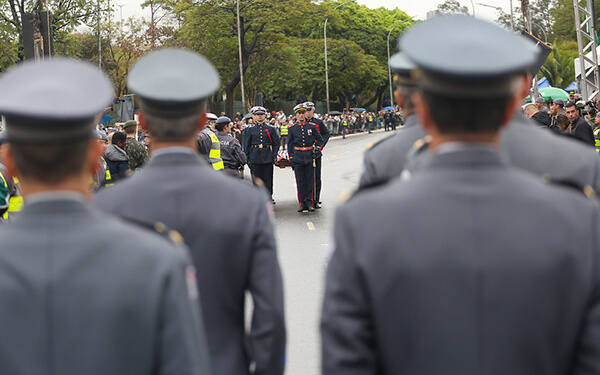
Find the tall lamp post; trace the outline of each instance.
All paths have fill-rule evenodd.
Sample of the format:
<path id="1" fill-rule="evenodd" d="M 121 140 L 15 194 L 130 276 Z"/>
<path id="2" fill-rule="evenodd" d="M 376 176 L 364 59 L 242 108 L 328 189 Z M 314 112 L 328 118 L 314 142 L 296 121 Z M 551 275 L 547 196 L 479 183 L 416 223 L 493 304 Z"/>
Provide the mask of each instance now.
<path id="1" fill-rule="evenodd" d="M 511 13 L 510 14 L 511 30 L 513 31 L 515 30 L 514 25 L 514 20 L 512 4 L 512 0 L 510 2 Z M 480 3 L 476 3 L 477 5 L 484 6 L 490 8 L 491 8 L 504 12 L 503 8 L 502 7 L 494 6 L 488 4 Z"/>
<path id="2" fill-rule="evenodd" d="M 387 37 L 387 46 L 388 68 L 389 81 L 390 95 L 390 105 L 394 107 L 392 81 L 391 67 L 389 66 L 390 54 L 390 37 L 392 32 L 395 28 L 401 24 L 413 19 L 415 17 L 413 16 L 409 18 L 398 22 L 390 29 L 388 34 Z"/>
<path id="3" fill-rule="evenodd" d="M 240 0 L 237 0 L 237 25 L 238 35 L 239 57 L 240 84 L 242 100 L 242 112 L 244 113 L 246 112 L 245 95 L 244 84 L 243 65 L 242 42 L 241 37 L 240 14 Z"/>
<path id="4" fill-rule="evenodd" d="M 325 65 L 326 87 L 326 96 L 327 112 L 330 112 L 330 105 L 328 77 L 328 68 L 327 45 L 327 36 L 326 34 L 328 18 L 325 19 L 324 28 L 324 43 Z M 344 5 L 355 1 L 356 0 L 351 0 L 340 4 L 333 8 L 335 10 Z"/>

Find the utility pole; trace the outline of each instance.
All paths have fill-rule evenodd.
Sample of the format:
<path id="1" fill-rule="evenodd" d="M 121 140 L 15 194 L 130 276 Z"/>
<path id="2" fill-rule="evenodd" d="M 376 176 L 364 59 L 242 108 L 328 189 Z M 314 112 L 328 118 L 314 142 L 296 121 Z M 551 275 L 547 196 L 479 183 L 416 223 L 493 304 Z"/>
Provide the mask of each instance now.
<path id="1" fill-rule="evenodd" d="M 532 22 L 530 8 L 529 4 L 529 0 L 521 0 L 521 5 L 523 14 L 524 22 L 524 28 L 528 31 L 533 34 L 532 31 Z M 531 99 L 534 104 L 536 98 L 537 98 L 539 93 L 538 88 L 537 76 L 533 78 Z"/>
<path id="2" fill-rule="evenodd" d="M 579 84 L 580 92 L 586 100 L 591 100 L 600 92 L 600 70 L 598 66 L 598 59 L 595 35 L 594 12 L 593 1 L 574 0 L 575 22 L 579 54 L 580 72 Z"/>

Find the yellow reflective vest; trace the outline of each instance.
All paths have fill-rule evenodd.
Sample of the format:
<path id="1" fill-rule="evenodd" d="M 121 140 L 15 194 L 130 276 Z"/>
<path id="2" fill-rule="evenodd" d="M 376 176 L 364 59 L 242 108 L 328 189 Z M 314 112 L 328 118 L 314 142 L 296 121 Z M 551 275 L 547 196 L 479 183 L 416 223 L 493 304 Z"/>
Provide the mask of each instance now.
<path id="1" fill-rule="evenodd" d="M 220 146 L 220 142 L 216 135 L 211 131 L 207 133 L 209 133 L 212 142 L 211 147 L 209 154 L 209 158 L 212 165 L 215 170 L 224 170 L 224 164 L 221 157 Z"/>

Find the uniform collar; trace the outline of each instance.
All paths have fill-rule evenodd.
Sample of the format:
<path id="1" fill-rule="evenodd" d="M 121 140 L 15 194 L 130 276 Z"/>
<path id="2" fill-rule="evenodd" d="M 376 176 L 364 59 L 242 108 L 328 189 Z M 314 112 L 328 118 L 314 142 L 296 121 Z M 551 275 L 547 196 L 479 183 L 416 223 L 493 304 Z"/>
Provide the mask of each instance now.
<path id="1" fill-rule="evenodd" d="M 466 169 L 476 168 L 505 167 L 507 164 L 500 155 L 498 150 L 491 145 L 474 143 L 448 143 L 440 146 L 434 155 L 431 162 L 428 167 L 432 169 L 445 168 L 468 168 Z"/>

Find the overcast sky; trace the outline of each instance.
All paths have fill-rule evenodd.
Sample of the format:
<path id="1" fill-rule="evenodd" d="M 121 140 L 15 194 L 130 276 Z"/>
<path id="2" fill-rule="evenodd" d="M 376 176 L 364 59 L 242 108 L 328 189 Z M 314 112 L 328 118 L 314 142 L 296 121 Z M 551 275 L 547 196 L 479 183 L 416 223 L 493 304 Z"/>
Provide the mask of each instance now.
<path id="1" fill-rule="evenodd" d="M 398 8 L 404 11 L 411 16 L 414 16 L 418 19 L 424 20 L 428 11 L 435 10 L 439 4 L 444 2 L 444 0 L 356 0 L 360 4 L 365 5 L 370 8 L 384 7 L 389 9 Z M 497 18 L 495 9 L 481 5 L 479 4 L 486 4 L 493 7 L 499 7 L 503 8 L 505 12 L 509 12 L 510 6 L 510 0 L 458 0 L 461 4 L 468 7 L 471 14 L 474 8 L 476 17 L 492 21 Z M 114 6 L 116 10 L 113 16 L 118 20 L 121 16 L 121 9 L 123 19 L 144 14 L 139 5 L 143 0 L 114 0 L 118 6 Z M 514 6 L 520 5 L 519 0 L 514 0 Z"/>

